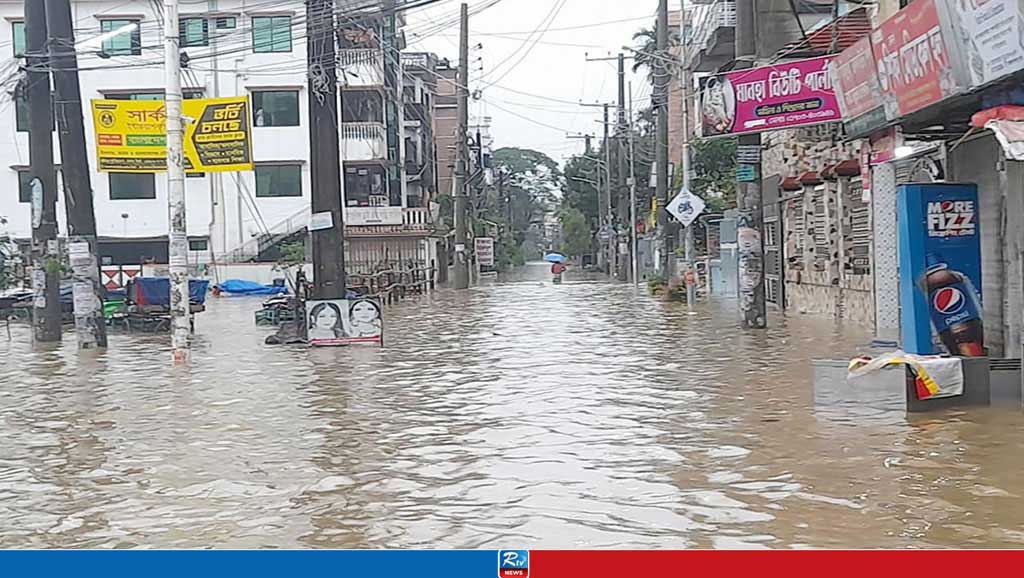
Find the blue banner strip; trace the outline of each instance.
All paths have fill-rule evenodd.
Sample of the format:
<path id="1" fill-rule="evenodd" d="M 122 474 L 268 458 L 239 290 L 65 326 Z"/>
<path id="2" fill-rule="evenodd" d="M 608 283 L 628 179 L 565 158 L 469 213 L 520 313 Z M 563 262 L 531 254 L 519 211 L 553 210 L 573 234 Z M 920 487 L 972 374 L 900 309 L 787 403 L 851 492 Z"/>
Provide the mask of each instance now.
<path id="1" fill-rule="evenodd" d="M 498 577 L 498 551 L 473 551 L 299 550 L 266 550 L 250 551 L 228 550 L 9 550 L 0 552 L 0 576 L 14 578 L 247 578 L 492 578 Z"/>

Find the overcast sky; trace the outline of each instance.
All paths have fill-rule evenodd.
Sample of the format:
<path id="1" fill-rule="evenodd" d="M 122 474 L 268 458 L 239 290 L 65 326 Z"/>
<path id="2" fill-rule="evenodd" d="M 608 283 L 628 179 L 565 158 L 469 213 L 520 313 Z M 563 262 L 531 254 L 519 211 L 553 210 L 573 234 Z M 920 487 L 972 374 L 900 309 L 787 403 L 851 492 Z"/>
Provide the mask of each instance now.
<path id="1" fill-rule="evenodd" d="M 566 140 L 566 133 L 601 133 L 601 109 L 576 106 L 578 102 L 613 102 L 617 96 L 616 62 L 587 62 L 585 58 L 616 56 L 623 46 L 633 44 L 632 34 L 641 28 L 654 26 L 657 0 L 500 0 L 497 4 L 470 18 L 472 89 L 482 89 L 482 99 L 471 104 L 471 116 L 491 116 L 495 147 L 512 146 L 541 150 L 559 162 L 583 149 L 583 140 Z M 450 0 L 433 7 L 416 11 L 409 15 L 406 32 L 410 50 L 426 50 L 457 63 L 458 57 L 458 1 Z M 650 90 L 643 73 L 632 75 L 631 62 L 627 60 L 627 80 L 633 80 L 634 108 L 649 100 Z M 469 0 L 470 10 L 489 4 L 495 0 Z M 678 0 L 670 0 L 670 8 L 678 7 Z"/>

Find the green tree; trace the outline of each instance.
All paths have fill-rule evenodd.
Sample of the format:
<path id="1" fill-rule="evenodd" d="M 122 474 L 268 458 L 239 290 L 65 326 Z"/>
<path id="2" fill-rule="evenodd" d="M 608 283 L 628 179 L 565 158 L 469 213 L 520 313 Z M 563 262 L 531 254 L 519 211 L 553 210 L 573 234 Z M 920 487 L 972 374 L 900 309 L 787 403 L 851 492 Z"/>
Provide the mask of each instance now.
<path id="1" fill-rule="evenodd" d="M 0 229 L 0 290 L 7 289 L 17 284 L 17 264 L 19 257 L 16 246 L 7 233 L 5 229 Z M 7 221 L 4 217 L 0 217 L 0 227 L 6 227 Z"/>
<path id="2" fill-rule="evenodd" d="M 633 34 L 634 46 L 634 58 L 633 71 L 637 72 L 646 68 L 649 82 L 653 87 L 655 75 L 658 69 L 659 59 L 658 54 L 656 29 L 644 27 Z M 680 42 L 678 30 L 670 28 L 668 42 L 668 54 L 664 56 L 670 60 Z"/>
<path id="3" fill-rule="evenodd" d="M 592 232 L 585 215 L 577 209 L 570 207 L 566 207 L 561 210 L 559 214 L 562 232 L 562 252 L 574 258 L 591 252 Z"/>
<path id="4" fill-rule="evenodd" d="M 479 234 L 485 234 L 488 222 L 497 224 L 504 233 L 496 249 L 497 262 L 507 264 L 521 264 L 525 258 L 536 255 L 546 247 L 535 246 L 543 231 L 544 216 L 556 209 L 556 193 L 562 188 L 563 176 L 556 162 L 544 153 L 530 149 L 507 147 L 494 151 L 491 158 L 491 165 L 494 175 L 493 184 L 485 187 L 478 195 L 475 209 L 476 219 L 474 230 Z"/>
<path id="5" fill-rule="evenodd" d="M 706 139 L 697 138 L 692 141 L 691 152 L 692 171 L 691 180 L 691 190 L 706 200 L 709 212 L 719 212 L 736 206 L 736 140 L 732 138 Z"/>

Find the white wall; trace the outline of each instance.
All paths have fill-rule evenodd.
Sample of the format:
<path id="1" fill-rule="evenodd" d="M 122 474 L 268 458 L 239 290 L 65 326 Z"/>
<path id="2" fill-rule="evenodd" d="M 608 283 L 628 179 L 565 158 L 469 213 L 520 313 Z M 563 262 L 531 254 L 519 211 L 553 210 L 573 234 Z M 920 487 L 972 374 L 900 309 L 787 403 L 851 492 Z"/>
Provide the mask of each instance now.
<path id="1" fill-rule="evenodd" d="M 214 236 L 211 242 L 217 251 L 232 250 L 261 229 L 260 219 L 270 229 L 310 206 L 308 114 L 306 83 L 306 47 L 303 24 L 293 28 L 292 53 L 255 54 L 252 49 L 251 16 L 263 14 L 291 14 L 300 22 L 305 20 L 305 8 L 303 0 L 269 3 L 250 0 L 211 0 L 181 4 L 181 16 L 213 12 L 237 17 L 235 30 L 217 30 L 211 21 L 209 47 L 185 48 L 192 61 L 184 77 L 185 88 L 200 88 L 206 97 L 246 95 L 255 89 L 288 88 L 299 90 L 300 127 L 253 127 L 253 149 L 255 162 L 302 161 L 303 197 L 255 199 L 255 181 L 253 172 L 209 174 L 204 178 L 187 178 L 187 229 L 190 237 Z M 155 3 L 145 0 L 73 0 L 73 17 L 76 22 L 76 41 L 100 35 L 100 17 L 141 16 L 142 55 L 101 58 L 94 55 L 79 55 L 87 137 L 88 156 L 92 167 L 96 166 L 93 124 L 88 100 L 103 97 L 103 91 L 160 91 L 164 85 L 162 30 L 153 12 Z M 98 235 L 113 237 L 147 237 L 165 235 L 168 230 L 166 184 L 162 174 L 158 174 L 155 200 L 109 200 L 108 176 L 94 171 L 92 178 Z M 17 202 L 18 175 L 10 166 L 28 166 L 27 134 L 15 131 L 15 108 L 11 95 L 0 95 L 0 192 L 0 215 L 9 219 L 8 230 L 16 237 L 30 237 L 29 204 Z M 13 60 L 11 20 L 22 18 L 23 0 L 0 0 L 0 64 Z M 223 187 L 223 222 L 210 229 L 218 183 Z M 59 145 L 55 137 L 55 161 L 60 162 Z M 61 204 L 57 214 L 65 214 Z M 273 12 L 260 12 L 261 6 Z"/>

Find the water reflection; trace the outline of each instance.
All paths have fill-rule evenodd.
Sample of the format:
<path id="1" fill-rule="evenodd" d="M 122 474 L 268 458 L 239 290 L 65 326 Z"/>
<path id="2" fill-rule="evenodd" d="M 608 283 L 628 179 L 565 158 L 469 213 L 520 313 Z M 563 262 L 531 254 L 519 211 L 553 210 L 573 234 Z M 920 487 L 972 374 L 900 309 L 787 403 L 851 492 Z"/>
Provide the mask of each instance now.
<path id="1" fill-rule="evenodd" d="M 813 408 L 810 358 L 847 356 L 869 339 L 863 332 L 805 318 L 773 319 L 769 333 L 740 332 L 732 303 L 704 303 L 695 314 L 571 271 L 564 286 L 553 286 L 540 266 L 464 293 L 442 291 L 388 311 L 385 349 L 312 350 L 263 346 L 264 331 L 253 327 L 254 300 L 219 299 L 201 316 L 192 367 L 172 368 L 165 336 L 114 336 L 109 352 L 80 359 L 73 345 L 33 350 L 26 327 L 15 327 L 13 341 L 0 341 L 0 437 L 0 547 L 544 547 L 595 548 L 618 547 L 1017 547 L 1023 544 L 1020 471 L 1024 423 L 1017 412 L 995 408 L 909 418 L 895 413 L 833 413 Z"/>

